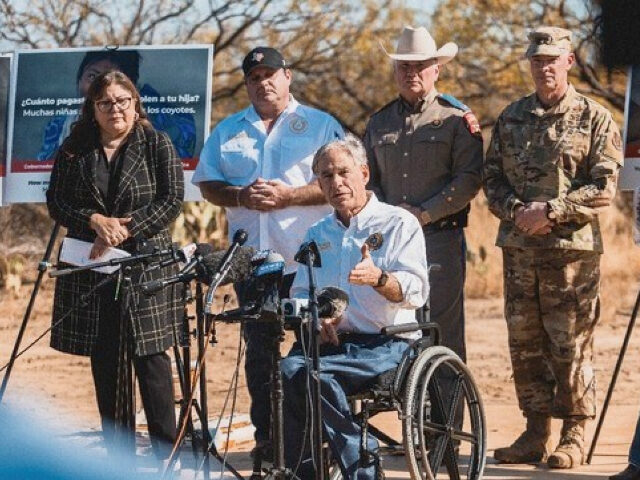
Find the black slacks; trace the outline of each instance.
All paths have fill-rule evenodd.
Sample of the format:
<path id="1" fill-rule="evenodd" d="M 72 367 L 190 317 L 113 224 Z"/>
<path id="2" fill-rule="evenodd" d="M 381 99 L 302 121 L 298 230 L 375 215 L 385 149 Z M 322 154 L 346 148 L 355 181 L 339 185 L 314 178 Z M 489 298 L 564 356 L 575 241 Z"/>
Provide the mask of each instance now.
<path id="1" fill-rule="evenodd" d="M 459 355 L 462 360 L 466 362 L 464 299 L 464 286 L 466 274 L 466 245 L 463 228 L 425 233 L 425 239 L 428 264 L 440 264 L 440 271 L 433 270 L 429 272 L 430 293 L 430 320 L 437 323 L 440 327 L 442 345 L 449 348 Z M 445 403 L 448 404 L 458 379 L 451 371 L 443 373 L 440 377 L 441 387 Z M 454 424 L 458 430 L 463 428 L 463 405 L 459 404 L 455 414 Z"/>
<path id="2" fill-rule="evenodd" d="M 91 366 L 104 437 L 108 448 L 112 447 L 115 439 L 116 403 L 118 395 L 118 372 L 121 312 L 120 301 L 114 301 L 115 287 L 111 282 L 100 290 L 100 313 L 98 339 L 91 355 Z M 154 453 L 160 459 L 168 457 L 176 437 L 176 423 L 172 374 L 170 357 L 164 352 L 139 357 L 132 354 L 144 410 L 147 418 L 150 437 Z M 131 338 L 128 331 L 126 338 L 130 342 Z M 128 389 L 129 394 L 133 395 L 132 389 Z"/>

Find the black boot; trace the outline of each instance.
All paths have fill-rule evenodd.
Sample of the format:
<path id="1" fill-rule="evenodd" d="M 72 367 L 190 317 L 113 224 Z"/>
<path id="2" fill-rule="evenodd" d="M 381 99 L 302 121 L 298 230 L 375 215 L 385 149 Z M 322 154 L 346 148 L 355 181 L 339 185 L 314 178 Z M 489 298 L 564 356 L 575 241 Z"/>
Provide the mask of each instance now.
<path id="1" fill-rule="evenodd" d="M 632 464 L 628 464 L 627 468 L 621 472 L 617 474 L 613 475 L 608 478 L 611 480 L 640 480 L 640 467 L 636 466 Z"/>

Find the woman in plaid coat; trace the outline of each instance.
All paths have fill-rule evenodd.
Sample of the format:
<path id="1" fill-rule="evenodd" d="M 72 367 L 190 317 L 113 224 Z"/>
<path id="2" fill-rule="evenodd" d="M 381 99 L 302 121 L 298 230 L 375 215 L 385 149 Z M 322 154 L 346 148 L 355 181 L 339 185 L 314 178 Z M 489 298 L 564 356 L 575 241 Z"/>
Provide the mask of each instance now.
<path id="1" fill-rule="evenodd" d="M 162 249 L 169 247 L 171 243 L 168 226 L 180 213 L 184 191 L 182 165 L 167 135 L 152 128 L 142 107 L 139 94 L 127 76 L 115 70 L 99 75 L 90 86 L 80 118 L 57 153 L 47 197 L 47 204 L 51 217 L 67 229 L 67 236 L 93 243 L 90 257 L 98 258 L 110 247 L 116 247 L 135 253 L 142 240 Z M 167 458 L 176 433 L 173 388 L 170 359 L 165 351 L 173 345 L 176 318 L 181 309 L 179 291 L 170 288 L 149 297 L 140 294 L 134 286 L 138 283 L 167 277 L 175 273 L 175 266 L 145 272 L 142 264 L 130 271 L 131 282 L 114 280 L 98 285 L 107 275 L 89 270 L 58 278 L 55 291 L 51 347 L 63 352 L 90 356 L 97 400 L 106 443 L 109 448 L 121 433 L 130 443 L 134 424 L 131 361 L 135 367 L 154 451 L 159 458 Z"/>

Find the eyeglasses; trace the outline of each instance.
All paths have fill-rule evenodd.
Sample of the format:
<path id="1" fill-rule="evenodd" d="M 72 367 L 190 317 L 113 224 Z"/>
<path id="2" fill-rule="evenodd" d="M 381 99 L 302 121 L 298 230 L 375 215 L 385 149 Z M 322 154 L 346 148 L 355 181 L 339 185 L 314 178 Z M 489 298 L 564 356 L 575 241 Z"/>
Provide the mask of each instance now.
<path id="1" fill-rule="evenodd" d="M 127 110 L 131 104 L 132 97 L 121 97 L 114 100 L 106 100 L 96 101 L 95 104 L 99 111 L 103 113 L 106 113 L 112 110 L 113 106 L 117 106 L 119 110 Z"/>

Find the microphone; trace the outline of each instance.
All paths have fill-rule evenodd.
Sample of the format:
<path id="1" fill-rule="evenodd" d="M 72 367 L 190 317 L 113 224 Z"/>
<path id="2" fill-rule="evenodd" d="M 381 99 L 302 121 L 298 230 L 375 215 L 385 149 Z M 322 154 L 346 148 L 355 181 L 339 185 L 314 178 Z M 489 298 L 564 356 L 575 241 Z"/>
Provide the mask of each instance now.
<path id="1" fill-rule="evenodd" d="M 196 278 L 197 274 L 196 272 L 191 273 L 202 260 L 204 256 L 212 253 L 213 248 L 210 244 L 204 243 L 200 243 L 195 249 L 193 256 L 190 260 L 177 275 L 167 279 L 151 281 L 143 283 L 140 287 L 143 294 L 147 295 L 151 295 L 168 286 L 177 283 L 186 283 Z"/>
<path id="2" fill-rule="evenodd" d="M 179 273 L 178 275 L 187 275 L 198 266 L 205 256 L 213 253 L 213 248 L 210 244 L 206 243 L 199 243 L 196 247 L 192 257 Z"/>
<path id="3" fill-rule="evenodd" d="M 346 310 L 349 304 L 349 298 L 347 293 L 343 290 L 332 286 L 321 289 L 317 296 L 318 304 L 318 314 L 320 318 L 336 318 L 342 316 Z"/>
<path id="4" fill-rule="evenodd" d="M 255 249 L 251 247 L 240 246 L 231 260 L 229 268 L 225 276 L 221 279 L 219 284 L 223 285 L 240 282 L 248 279 L 252 272 L 253 267 L 251 261 L 255 253 Z M 210 285 L 216 274 L 220 270 L 226 251 L 216 251 L 203 257 L 201 264 L 197 267 L 198 275 L 198 279 L 207 285 Z"/>
<path id="5" fill-rule="evenodd" d="M 173 246 L 165 253 L 172 256 L 168 259 L 151 264 L 145 269 L 145 273 L 164 268 L 177 263 L 186 263 L 190 262 L 199 246 L 204 244 L 199 244 L 191 243 L 180 249 L 177 245 Z"/>
<path id="6" fill-rule="evenodd" d="M 282 255 L 274 251 L 268 251 L 263 261 L 260 258 L 260 264 L 255 269 L 254 274 L 256 278 L 265 277 L 270 277 L 272 276 L 279 277 L 278 280 L 280 280 L 284 272 L 285 262 Z"/>
<path id="7" fill-rule="evenodd" d="M 250 319 L 268 322 L 277 320 L 280 309 L 279 288 L 282 281 L 285 264 L 284 258 L 278 253 L 271 251 L 260 251 L 253 256 L 250 263 L 253 269 L 247 283 L 244 285 L 242 294 L 238 299 L 240 307 L 220 315 L 216 318 L 235 321 L 241 319 Z"/>
<path id="8" fill-rule="evenodd" d="M 259 265 L 255 267 L 253 275 L 255 280 L 254 290 L 257 295 L 256 303 L 260 308 L 261 318 L 265 321 L 273 321 L 277 320 L 280 307 L 279 288 L 281 284 L 284 273 L 285 263 L 283 256 L 277 252 L 269 251 L 264 259 Z"/>
<path id="9" fill-rule="evenodd" d="M 212 307 L 215 291 L 225 277 L 231 266 L 231 260 L 239 248 L 241 246 L 246 242 L 248 235 L 246 231 L 242 229 L 238 229 L 234 234 L 231 245 L 229 247 L 226 253 L 222 258 L 219 266 L 216 272 L 211 278 L 209 288 L 205 297 L 205 314 L 212 314 Z"/>

